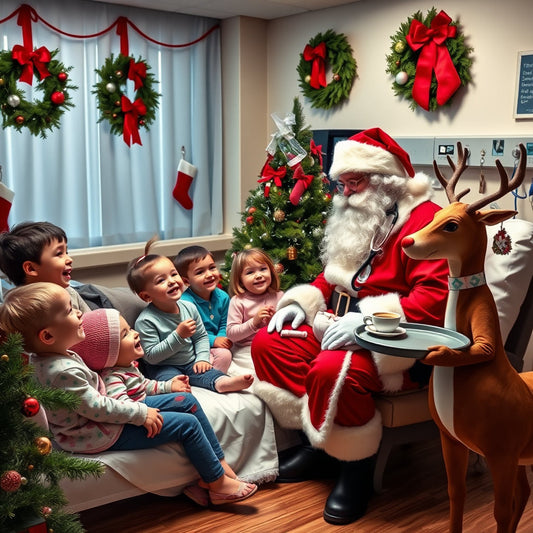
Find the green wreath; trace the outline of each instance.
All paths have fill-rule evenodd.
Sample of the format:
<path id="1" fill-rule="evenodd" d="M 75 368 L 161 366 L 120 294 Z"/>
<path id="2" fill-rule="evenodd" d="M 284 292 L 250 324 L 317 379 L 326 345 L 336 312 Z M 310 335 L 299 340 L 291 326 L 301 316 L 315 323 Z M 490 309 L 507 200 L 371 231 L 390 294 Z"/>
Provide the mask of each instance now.
<path id="1" fill-rule="evenodd" d="M 433 20 L 437 15 L 437 11 L 434 7 L 428 11 L 425 19 L 419 10 L 403 23 L 395 34 L 391 36 L 391 53 L 386 57 L 387 63 L 386 72 L 395 77 L 392 87 L 395 95 L 410 101 L 409 107 L 414 111 L 419 105 L 413 97 L 413 87 L 420 50 L 414 52 L 406 41 L 413 19 L 417 20 L 429 28 Z M 466 86 L 471 80 L 470 69 L 473 61 L 469 56 L 474 49 L 466 45 L 464 36 L 457 30 L 455 38 L 446 39 L 445 44 L 462 86 Z M 430 86 L 429 101 L 429 111 L 435 111 L 440 106 L 437 102 L 437 81 L 433 72 Z M 450 26 L 457 26 L 457 22 L 451 21 Z M 446 102 L 446 106 L 451 103 L 451 98 Z"/>
<path id="2" fill-rule="evenodd" d="M 140 58 L 136 63 L 133 57 L 119 54 L 115 60 L 113 55 L 105 59 L 104 65 L 96 71 L 100 78 L 99 82 L 95 84 L 93 94 L 97 95 L 97 103 L 100 114 L 99 122 L 108 121 L 111 128 L 111 134 L 124 135 L 125 112 L 122 107 L 123 90 L 129 78 L 130 70 L 130 65 L 135 64 L 145 69 L 145 77 L 142 75 L 135 91 L 134 102 L 140 99 L 146 108 L 146 112 L 138 116 L 137 125 L 148 130 L 155 119 L 160 95 L 153 88 L 154 83 L 158 83 L 150 71 L 150 66 Z"/>
<path id="3" fill-rule="evenodd" d="M 24 92 L 20 89 L 19 80 L 23 71 L 23 66 L 12 57 L 12 51 L 6 50 L 0 53 L 0 108 L 3 120 L 3 128 L 11 126 L 20 131 L 24 128 L 28 129 L 32 135 L 39 135 L 45 139 L 47 131 L 60 126 L 60 120 L 66 108 L 74 107 L 68 91 L 77 89 L 77 87 L 68 83 L 68 73 L 73 67 L 66 68 L 63 64 L 53 58 L 57 55 L 58 50 L 50 52 L 51 60 L 45 65 L 50 75 L 42 78 L 37 68 L 33 69 L 33 74 L 39 81 L 36 87 L 37 91 L 43 91 L 43 99 L 31 101 L 26 99 Z"/>
<path id="4" fill-rule="evenodd" d="M 314 61 L 305 59 L 305 51 L 300 54 L 300 61 L 297 68 L 299 76 L 299 85 L 304 95 L 311 100 L 311 106 L 317 108 L 328 109 L 340 103 L 348 97 L 356 74 L 356 62 L 352 55 L 353 51 L 344 34 L 338 34 L 330 29 L 323 34 L 319 33 L 310 40 L 306 48 L 313 49 L 324 43 L 326 48 L 326 56 L 325 61 L 326 65 L 330 65 L 333 72 L 333 80 L 325 86 L 320 88 L 314 88 L 310 85 Z"/>

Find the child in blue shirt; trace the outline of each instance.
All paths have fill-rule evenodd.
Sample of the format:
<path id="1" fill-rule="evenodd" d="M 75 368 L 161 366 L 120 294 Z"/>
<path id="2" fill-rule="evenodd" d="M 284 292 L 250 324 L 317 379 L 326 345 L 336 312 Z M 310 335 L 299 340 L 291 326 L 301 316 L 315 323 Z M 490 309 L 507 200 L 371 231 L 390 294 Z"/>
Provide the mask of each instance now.
<path id="1" fill-rule="evenodd" d="M 210 361 L 213 367 L 226 373 L 232 361 L 231 342 L 226 333 L 227 318 L 230 299 L 228 294 L 218 287 L 220 279 L 220 273 L 212 255 L 206 248 L 199 246 L 189 246 L 180 251 L 174 259 L 174 264 L 183 280 L 189 286 L 182 296 L 182 300 L 194 303 L 198 310 L 207 332 L 210 346 Z"/>

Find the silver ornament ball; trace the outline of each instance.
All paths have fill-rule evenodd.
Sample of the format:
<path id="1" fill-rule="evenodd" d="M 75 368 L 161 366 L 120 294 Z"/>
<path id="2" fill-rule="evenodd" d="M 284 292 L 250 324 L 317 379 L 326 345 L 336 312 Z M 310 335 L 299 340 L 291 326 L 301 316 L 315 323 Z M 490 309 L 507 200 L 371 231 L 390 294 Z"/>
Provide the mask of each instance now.
<path id="1" fill-rule="evenodd" d="M 106 90 L 110 93 L 114 93 L 116 90 L 116 86 L 114 83 L 110 82 L 106 84 Z"/>
<path id="2" fill-rule="evenodd" d="M 408 80 L 408 75 L 405 71 L 401 71 L 396 74 L 395 80 L 398 85 L 404 85 Z"/>
<path id="3" fill-rule="evenodd" d="M 19 106 L 21 101 L 19 96 L 15 94 L 14 94 L 7 96 L 7 102 L 11 107 L 15 108 L 18 106 Z"/>

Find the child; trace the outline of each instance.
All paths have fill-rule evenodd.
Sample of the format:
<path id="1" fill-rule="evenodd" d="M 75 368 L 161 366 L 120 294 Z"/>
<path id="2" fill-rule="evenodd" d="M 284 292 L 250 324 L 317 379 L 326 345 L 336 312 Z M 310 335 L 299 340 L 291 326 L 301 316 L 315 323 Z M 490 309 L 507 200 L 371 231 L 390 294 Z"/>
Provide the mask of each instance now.
<path id="1" fill-rule="evenodd" d="M 145 353 L 143 372 L 152 379 L 167 380 L 178 374 L 188 375 L 191 385 L 222 393 L 242 390 L 250 387 L 254 379 L 251 374 L 231 377 L 212 367 L 209 361 L 209 339 L 198 311 L 194 305 L 180 300 L 184 288 L 184 283 L 171 260 L 167 257 L 148 253 L 154 239 L 146 244 L 145 255 L 131 261 L 128 267 L 127 280 L 130 287 L 142 300 L 148 302 L 148 306 L 141 312 L 135 323 L 135 329 L 140 332 L 141 343 Z"/>
<path id="2" fill-rule="evenodd" d="M 81 312 L 73 309 L 67 290 L 52 283 L 36 283 L 31 286 L 21 286 L 7 292 L 4 304 L 0 308 L 0 327 L 5 334 L 20 332 L 24 339 L 26 350 L 33 353 L 32 361 L 37 379 L 44 385 L 74 392 L 81 402 L 73 412 L 63 409 L 47 411 L 50 428 L 59 444 L 64 450 L 81 453 L 97 453 L 107 450 L 130 450 L 151 448 L 168 442 L 180 442 L 202 478 L 201 487 L 207 488 L 211 503 L 217 504 L 240 501 L 252 495 L 258 488 L 253 484 L 248 484 L 236 479 L 235 473 L 223 461 L 223 453 L 214 435 L 207 436 L 205 431 L 210 429 L 200 422 L 201 414 L 193 413 L 202 409 L 193 397 L 184 392 L 183 410 L 188 412 L 164 411 L 140 401 L 121 401 L 106 396 L 104 384 L 98 374 L 88 368 L 80 357 L 69 348 L 81 342 L 85 337 Z M 128 351 L 126 344 L 121 341 L 119 350 Z M 171 397 L 175 402 L 176 394 L 162 396 Z M 201 495 L 195 494 L 199 501 Z"/>
<path id="3" fill-rule="evenodd" d="M 68 255 L 67 244 L 67 237 L 63 229 L 49 222 L 23 222 L 13 227 L 11 231 L 0 234 L 0 269 L 15 286 L 38 282 L 51 282 L 65 288 L 69 292 L 74 307 L 84 312 L 89 311 L 89 307 L 81 297 L 70 285 L 72 270 L 72 258 Z"/>
<path id="4" fill-rule="evenodd" d="M 240 251 L 233 259 L 230 275 L 229 291 L 231 298 L 228 312 L 227 335 L 234 344 L 233 355 L 234 364 L 230 370 L 230 374 L 238 368 L 243 368 L 254 371 L 250 350 L 250 346 L 257 331 L 268 323 L 275 311 L 277 303 L 284 293 L 279 288 L 280 284 L 278 275 L 270 258 L 264 251 L 256 248 Z"/>
<path id="5" fill-rule="evenodd" d="M 210 348 L 210 361 L 213 367 L 225 373 L 231 364 L 232 354 L 230 350 L 232 343 L 226 336 L 226 327 L 228 310 L 230 298 L 226 292 L 219 288 L 220 274 L 212 255 L 206 248 L 199 246 L 189 246 L 180 251 L 174 259 L 174 264 L 183 280 L 189 286 L 182 296 L 182 301 L 189 301 L 196 305 L 205 327 L 209 338 Z"/>

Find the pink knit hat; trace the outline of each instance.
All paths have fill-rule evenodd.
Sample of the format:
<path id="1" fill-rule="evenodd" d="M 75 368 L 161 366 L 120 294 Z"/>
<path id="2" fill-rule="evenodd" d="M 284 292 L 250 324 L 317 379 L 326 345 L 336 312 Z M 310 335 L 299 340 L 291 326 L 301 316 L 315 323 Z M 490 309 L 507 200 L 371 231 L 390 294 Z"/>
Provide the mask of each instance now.
<path id="1" fill-rule="evenodd" d="M 119 318 L 120 314 L 118 310 L 114 309 L 101 308 L 84 313 L 82 318 L 83 322 L 83 327 L 86 335 L 84 340 L 72 347 L 72 351 L 76 352 L 84 361 L 90 369 L 97 371 L 114 366 L 118 357 L 120 345 L 120 327 Z"/>
<path id="2" fill-rule="evenodd" d="M 380 174 L 403 177 L 414 177 L 414 171 L 408 154 L 388 135 L 379 128 L 373 128 L 358 133 L 346 140 L 337 142 L 335 146 L 333 160 L 329 172 L 331 180 L 336 180 L 339 175 L 348 172 L 366 172 L 374 174 Z"/>

